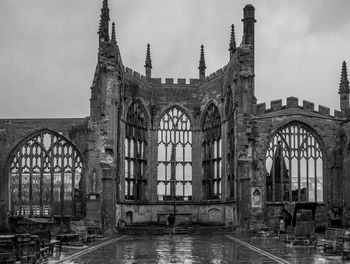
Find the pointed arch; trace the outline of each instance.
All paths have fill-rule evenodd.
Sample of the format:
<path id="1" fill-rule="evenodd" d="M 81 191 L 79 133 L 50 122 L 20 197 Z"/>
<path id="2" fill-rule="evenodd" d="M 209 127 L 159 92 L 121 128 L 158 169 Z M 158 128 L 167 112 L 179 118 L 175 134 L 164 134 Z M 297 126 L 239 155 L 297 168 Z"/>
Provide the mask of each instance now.
<path id="1" fill-rule="evenodd" d="M 267 200 L 274 202 L 292 201 L 323 202 L 323 162 L 324 158 L 323 151 L 323 142 L 311 127 L 302 122 L 296 121 L 292 121 L 275 130 L 271 135 L 268 147 L 266 153 L 266 159 L 265 163 L 267 172 L 266 185 Z"/>
<path id="2" fill-rule="evenodd" d="M 146 159 L 147 137 L 147 127 L 148 125 L 146 113 L 142 105 L 139 100 L 133 100 L 128 109 L 126 117 L 125 150 L 125 164 L 124 168 L 125 172 L 125 200 L 142 200 L 144 197 L 144 190 L 146 182 L 145 175 L 146 166 L 147 162 Z"/>
<path id="3" fill-rule="evenodd" d="M 158 200 L 172 200 L 175 196 L 177 200 L 192 200 L 192 128 L 190 119 L 184 110 L 176 106 L 174 106 L 165 111 L 158 124 L 158 154 L 157 177 L 157 188 Z"/>
<path id="4" fill-rule="evenodd" d="M 161 119 L 165 116 L 165 115 L 170 113 L 173 109 L 177 109 L 178 110 L 188 118 L 191 128 L 193 128 L 194 124 L 193 116 L 190 113 L 187 108 L 181 105 L 177 104 L 172 106 L 171 106 L 160 112 L 157 119 L 155 120 L 155 124 L 157 124 L 158 129 L 159 127 Z"/>
<path id="5" fill-rule="evenodd" d="M 210 103 L 204 114 L 203 119 L 202 125 L 203 137 L 203 158 L 202 162 L 203 180 L 203 186 L 205 198 L 210 200 L 213 199 L 221 199 L 221 177 L 222 179 L 221 171 L 222 167 L 221 156 L 222 158 L 221 149 L 221 117 L 218 109 L 214 103 Z"/>
<path id="6" fill-rule="evenodd" d="M 32 133 L 22 139 L 11 152 L 7 162 L 10 192 L 9 207 L 11 215 L 34 216 L 67 215 L 82 215 L 82 210 L 81 206 L 83 197 L 82 193 L 83 179 L 82 175 L 83 167 L 83 157 L 75 145 L 64 136 L 54 131 L 47 129 L 43 129 Z"/>

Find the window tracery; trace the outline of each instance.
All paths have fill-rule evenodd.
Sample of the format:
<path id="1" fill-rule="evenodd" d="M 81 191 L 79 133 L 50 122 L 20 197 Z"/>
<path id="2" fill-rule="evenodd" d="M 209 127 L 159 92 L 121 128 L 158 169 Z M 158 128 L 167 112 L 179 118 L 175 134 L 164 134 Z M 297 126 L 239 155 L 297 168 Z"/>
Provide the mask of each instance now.
<path id="1" fill-rule="evenodd" d="M 133 101 L 129 109 L 127 114 L 126 125 L 125 148 L 125 200 L 142 200 L 146 181 L 145 176 L 145 171 L 147 162 L 146 159 L 146 151 L 147 143 L 146 139 L 147 135 L 147 125 L 146 116 L 143 110 L 139 101 Z"/>
<path id="2" fill-rule="evenodd" d="M 267 190 L 267 200 L 275 202 L 290 201 L 323 202 L 323 155 L 317 138 L 311 133 L 307 127 L 299 123 L 293 123 L 281 129 L 274 135 L 269 144 L 266 155 L 266 168 L 268 173 L 266 178 Z"/>
<path id="3" fill-rule="evenodd" d="M 158 153 L 157 176 L 157 188 L 158 200 L 171 200 L 175 198 L 177 200 L 192 200 L 192 131 L 189 117 L 180 109 L 175 106 L 167 111 L 159 122 L 158 133 Z"/>
<path id="4" fill-rule="evenodd" d="M 207 109 L 204 116 L 203 123 L 203 159 L 202 163 L 203 167 L 203 180 L 204 194 L 206 199 L 221 199 L 221 133 L 221 120 L 219 112 L 217 107 L 212 103 Z"/>
<path id="5" fill-rule="evenodd" d="M 44 130 L 36 133 L 25 140 L 16 148 L 10 161 L 9 180 L 10 178 L 10 210 L 12 215 L 35 216 L 64 215 L 73 215 L 81 213 L 82 185 L 82 170 L 83 168 L 82 157 L 73 144 L 59 134 L 48 130 Z"/>

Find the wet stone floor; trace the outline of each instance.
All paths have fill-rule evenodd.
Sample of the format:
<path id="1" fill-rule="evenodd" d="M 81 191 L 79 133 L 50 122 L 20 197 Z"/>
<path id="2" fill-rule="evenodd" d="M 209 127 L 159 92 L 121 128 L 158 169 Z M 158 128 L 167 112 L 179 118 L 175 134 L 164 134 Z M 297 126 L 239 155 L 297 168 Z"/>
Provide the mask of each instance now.
<path id="1" fill-rule="evenodd" d="M 285 264 L 292 263 L 318 264 L 333 263 L 350 263 L 350 262 L 342 262 L 340 254 L 336 255 L 324 254 L 321 249 L 316 250 L 311 246 L 292 246 L 280 241 L 276 238 L 265 238 L 253 237 L 248 234 L 243 234 L 233 233 L 228 235 L 203 235 L 199 236 L 183 235 L 146 236 L 125 236 L 114 239 L 115 240 L 104 241 L 97 245 L 80 250 L 72 249 L 65 249 L 59 257 L 54 257 L 48 260 L 41 262 L 51 264 L 57 263 L 68 264 L 88 264 L 103 263 L 140 264 L 169 264 L 182 263 L 186 264 L 209 263 L 217 264 L 230 263 L 253 263 L 257 264 L 276 263 L 281 263 Z"/>

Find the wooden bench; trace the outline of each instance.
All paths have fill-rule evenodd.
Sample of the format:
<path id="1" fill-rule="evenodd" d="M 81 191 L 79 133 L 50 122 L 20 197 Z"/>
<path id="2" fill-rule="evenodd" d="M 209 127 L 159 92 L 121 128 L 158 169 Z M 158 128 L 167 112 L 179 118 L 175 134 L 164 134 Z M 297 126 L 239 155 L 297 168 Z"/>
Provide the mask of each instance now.
<path id="1" fill-rule="evenodd" d="M 325 234 L 323 238 L 319 238 L 315 240 L 314 248 L 317 248 L 318 246 L 322 246 L 325 253 L 328 249 L 332 249 L 333 252 L 336 252 L 338 250 L 342 250 L 344 241 L 345 230 L 343 229 L 329 228 L 327 228 L 325 232 Z"/>
<path id="2" fill-rule="evenodd" d="M 15 236 L 13 235 L 0 235 L 0 263 L 14 263 L 16 260 L 16 253 Z"/>
<path id="3" fill-rule="evenodd" d="M 36 235 L 32 235 L 28 233 L 24 234 L 15 234 L 15 239 L 16 251 L 17 259 L 20 260 L 25 259 L 26 263 L 36 263 L 40 256 L 40 246 L 39 237 Z"/>
<path id="4" fill-rule="evenodd" d="M 87 243 L 95 241 L 96 238 L 95 233 L 88 232 L 88 230 L 85 225 L 83 226 L 76 227 L 75 231 L 76 231 L 81 238 L 81 239 L 83 243 Z"/>
<path id="5" fill-rule="evenodd" d="M 48 230 L 40 230 L 32 232 L 32 235 L 36 235 L 39 237 L 40 243 L 40 255 L 43 257 L 52 256 L 55 248 L 59 248 L 58 249 L 60 253 L 62 249 L 62 243 L 61 241 L 56 239 L 52 239 L 51 232 Z"/>

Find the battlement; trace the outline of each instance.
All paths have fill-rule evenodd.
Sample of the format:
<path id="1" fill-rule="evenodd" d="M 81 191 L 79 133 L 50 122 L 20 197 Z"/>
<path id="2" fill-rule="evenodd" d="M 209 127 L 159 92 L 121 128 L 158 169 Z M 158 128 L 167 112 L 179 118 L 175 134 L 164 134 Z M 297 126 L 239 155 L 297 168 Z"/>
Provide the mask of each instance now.
<path id="1" fill-rule="evenodd" d="M 221 76 L 223 74 L 227 67 L 227 65 L 225 66 L 224 67 L 219 69 L 215 72 L 214 72 L 209 75 L 204 79 L 206 83 L 207 82 L 208 82 L 216 78 L 217 77 Z"/>
<path id="2" fill-rule="evenodd" d="M 330 113 L 330 109 L 331 108 L 320 105 L 318 106 L 318 110 L 315 110 L 315 104 L 312 102 L 305 100 L 304 99 L 302 105 L 299 105 L 299 99 L 296 97 L 288 97 L 286 101 L 286 105 L 283 105 L 282 100 L 283 99 L 274 100 L 270 102 L 270 107 L 268 110 L 266 107 L 266 103 L 261 103 L 257 104 L 257 114 L 259 115 L 276 111 L 284 109 L 296 108 L 301 109 L 315 113 L 326 117 L 335 118 L 342 118 L 342 115 L 340 111 L 334 109 L 334 113 L 333 117 Z"/>
<path id="3" fill-rule="evenodd" d="M 124 71 L 126 75 L 132 76 L 137 79 L 154 84 L 176 85 L 180 86 L 187 85 L 194 85 L 199 84 L 204 82 L 208 82 L 216 78 L 217 77 L 222 75 L 225 70 L 227 66 L 224 66 L 224 67 L 211 74 L 204 79 L 205 80 L 195 79 L 190 78 L 192 79 L 187 80 L 184 78 L 176 78 L 178 79 L 170 78 L 164 78 L 166 79 L 158 78 L 149 78 L 149 79 L 137 72 L 128 67 L 124 67 Z"/>

